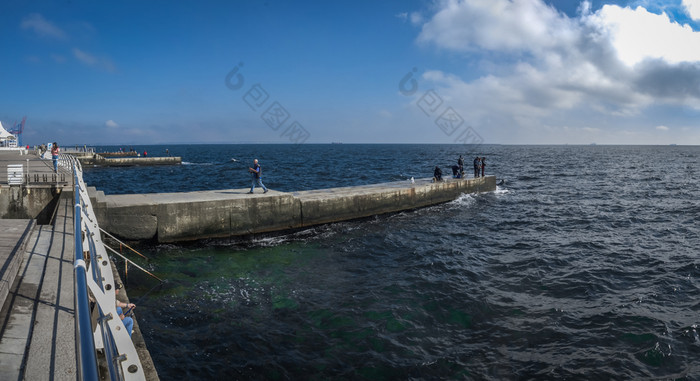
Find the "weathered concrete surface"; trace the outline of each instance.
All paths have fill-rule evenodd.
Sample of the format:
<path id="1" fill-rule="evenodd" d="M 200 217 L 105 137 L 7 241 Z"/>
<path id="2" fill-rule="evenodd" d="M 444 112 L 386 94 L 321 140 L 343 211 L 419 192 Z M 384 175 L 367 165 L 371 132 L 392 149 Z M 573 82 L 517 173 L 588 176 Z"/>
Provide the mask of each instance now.
<path id="1" fill-rule="evenodd" d="M 16 380 L 20 379 L 35 380 L 43 379 L 76 380 L 76 363 L 73 282 L 73 231 L 72 204 L 70 198 L 64 198 L 56 213 L 55 225 L 36 226 L 32 231 L 19 272 L 0 314 L 0 378 Z"/>
<path id="2" fill-rule="evenodd" d="M 302 217 L 302 226 L 309 226 L 377 215 L 433 205 L 453 200 L 463 193 L 475 193 L 496 190 L 495 176 L 481 178 L 460 180 L 456 179 L 448 179 L 442 182 L 433 183 L 426 179 L 417 180 L 415 184 L 408 185 L 404 182 L 397 182 L 355 187 L 334 188 L 330 189 L 295 192 L 295 196 L 301 203 Z"/>
<path id="3" fill-rule="evenodd" d="M 114 235 L 131 240 L 143 240 L 156 239 L 160 242 L 169 242 L 193 240 L 215 237 L 223 237 L 290 229 L 300 226 L 300 214 L 299 203 L 291 194 L 271 191 L 266 194 L 250 195 L 247 189 L 213 191 L 105 196 L 103 203 L 99 196 L 95 205 L 99 224 L 104 229 Z"/>
<path id="4" fill-rule="evenodd" d="M 17 232 L 14 236 L 27 236 L 26 243 L 13 245 L 22 248 L 17 256 L 22 258 L 14 281 L 0 312 L 0 380 L 78 380 L 76 359 L 74 281 L 73 197 L 70 192 L 65 192 L 59 201 L 53 225 L 35 225 L 32 221 L 20 220 L 0 220 L 0 227 L 12 223 L 15 227 L 29 224 L 31 231 Z M 148 380 L 157 380 L 158 376 L 140 332 L 136 318 L 133 339 Z M 125 291 L 119 297 L 127 298 Z M 0 232 L 0 243 L 3 236 Z"/>
<path id="5" fill-rule="evenodd" d="M 55 209 L 56 203 L 63 187 L 47 186 L 23 186 L 0 187 L 0 218 L 5 219 L 37 219 L 41 221 L 47 220 Z"/>
<path id="6" fill-rule="evenodd" d="M 29 240 L 29 236 L 34 226 L 34 220 L 0 220 L 0 306 L 3 305 L 9 293 L 10 287 L 13 283 L 18 273 L 20 265 L 22 261 L 24 250 Z"/>
<path id="7" fill-rule="evenodd" d="M 67 186 L 71 178 L 71 173 L 67 168 L 60 166 L 58 174 L 53 172 L 52 160 L 40 159 L 35 153 L 21 154 L 17 151 L 0 151 L 0 219 L 36 219 L 43 223 L 50 218 L 62 189 Z M 8 185 L 8 177 L 7 168 L 9 164 L 22 165 L 23 173 L 23 183 L 19 185 Z"/>
<path id="8" fill-rule="evenodd" d="M 247 189 L 192 192 L 103 196 L 96 191 L 94 204 L 100 226 L 115 236 L 129 240 L 156 240 L 160 242 L 173 242 L 212 238 L 221 238 L 301 228 L 321 224 L 354 219 L 428 206 L 453 200 L 463 193 L 485 192 L 497 189 L 494 175 L 483 178 L 469 179 L 447 179 L 443 182 L 433 183 L 428 179 L 419 179 L 413 184 L 406 181 L 363 186 L 286 193 L 273 191 L 251 195 L 247 193 Z"/>

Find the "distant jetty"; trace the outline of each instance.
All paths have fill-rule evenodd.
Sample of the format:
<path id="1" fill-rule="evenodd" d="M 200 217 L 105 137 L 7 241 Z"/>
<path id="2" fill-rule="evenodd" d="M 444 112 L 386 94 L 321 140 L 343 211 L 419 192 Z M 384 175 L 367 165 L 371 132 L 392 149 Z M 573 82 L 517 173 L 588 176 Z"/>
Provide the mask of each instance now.
<path id="1" fill-rule="evenodd" d="M 105 157 L 101 154 L 91 153 L 93 154 L 77 155 L 76 156 L 83 166 L 114 166 L 118 167 L 131 166 L 149 166 L 172 165 L 178 165 L 182 163 L 181 157 L 151 157 L 137 156 L 115 157 Z"/>
<path id="2" fill-rule="evenodd" d="M 135 151 L 121 151 L 119 152 L 100 152 L 99 155 L 105 158 L 120 157 L 136 157 L 140 155 Z"/>

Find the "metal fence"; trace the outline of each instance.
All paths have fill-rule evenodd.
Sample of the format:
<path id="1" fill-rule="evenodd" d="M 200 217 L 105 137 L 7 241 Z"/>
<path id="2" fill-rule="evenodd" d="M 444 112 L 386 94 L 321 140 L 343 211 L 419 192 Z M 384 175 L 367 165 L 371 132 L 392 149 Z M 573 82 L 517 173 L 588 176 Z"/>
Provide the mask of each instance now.
<path id="1" fill-rule="evenodd" d="M 83 380 L 99 380 L 96 350 L 103 350 L 110 380 L 145 380 L 144 370 L 130 336 L 116 311 L 115 281 L 110 261 L 101 237 L 100 230 L 82 175 L 81 164 L 71 155 L 59 155 L 59 165 L 72 169 L 74 181 L 75 209 L 75 261 L 76 339 L 79 367 L 79 378 Z M 91 298 L 98 311 L 95 327 L 92 323 L 90 309 Z"/>

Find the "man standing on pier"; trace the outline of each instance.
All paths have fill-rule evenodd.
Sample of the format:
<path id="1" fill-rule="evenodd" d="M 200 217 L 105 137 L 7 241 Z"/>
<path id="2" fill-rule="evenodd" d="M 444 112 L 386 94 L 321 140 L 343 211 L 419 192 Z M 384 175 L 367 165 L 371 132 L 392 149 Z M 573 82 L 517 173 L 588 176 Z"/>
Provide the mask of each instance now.
<path id="1" fill-rule="evenodd" d="M 256 184 L 256 181 L 258 185 L 263 188 L 265 194 L 269 191 L 268 190 L 264 185 L 262 182 L 261 177 L 261 168 L 259 164 L 258 163 L 258 159 L 254 159 L 254 166 L 251 168 L 249 168 L 249 171 L 252 175 L 252 185 L 251 189 L 248 193 L 252 194 Z"/>

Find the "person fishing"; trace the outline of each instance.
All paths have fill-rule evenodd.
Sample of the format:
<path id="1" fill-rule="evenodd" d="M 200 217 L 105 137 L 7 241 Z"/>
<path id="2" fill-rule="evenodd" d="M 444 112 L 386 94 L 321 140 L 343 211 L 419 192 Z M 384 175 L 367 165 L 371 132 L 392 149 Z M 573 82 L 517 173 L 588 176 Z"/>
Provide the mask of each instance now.
<path id="1" fill-rule="evenodd" d="M 118 314 L 128 333 L 131 337 L 133 329 L 134 322 L 132 317 L 127 316 L 136 306 L 132 303 L 125 303 L 118 300 L 116 302 L 117 315 Z M 117 283 L 115 289 L 115 297 L 118 296 L 119 292 L 123 287 L 122 283 Z M 121 308 L 129 308 L 125 314 Z"/>
<path id="2" fill-rule="evenodd" d="M 254 164 L 252 168 L 249 168 L 249 171 L 252 175 L 252 185 L 250 191 L 247 193 L 251 194 L 254 193 L 254 189 L 256 185 L 256 183 L 261 187 L 263 188 L 265 194 L 269 191 L 268 190 L 262 182 L 261 177 L 261 167 L 258 163 L 258 159 L 254 159 Z"/>
<path id="3" fill-rule="evenodd" d="M 439 182 L 442 181 L 442 171 L 437 165 L 434 170 L 434 180 L 435 182 Z"/>

